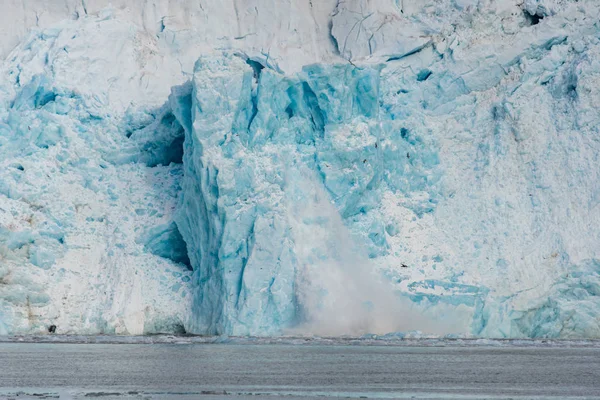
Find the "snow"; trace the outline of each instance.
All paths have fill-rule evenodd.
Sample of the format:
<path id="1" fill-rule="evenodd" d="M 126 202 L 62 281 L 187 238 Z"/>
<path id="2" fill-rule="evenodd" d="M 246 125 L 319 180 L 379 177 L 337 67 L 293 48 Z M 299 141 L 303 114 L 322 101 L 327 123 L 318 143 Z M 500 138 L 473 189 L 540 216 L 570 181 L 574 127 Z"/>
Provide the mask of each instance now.
<path id="1" fill-rule="evenodd" d="M 1 7 L 0 79 L 0 334 L 42 333 L 53 323 L 61 334 L 183 333 L 242 335 L 314 334 L 332 335 L 421 331 L 432 334 L 503 338 L 587 338 L 600 336 L 600 281 L 598 209 L 600 43 L 596 23 L 600 10 L 595 1 L 528 0 L 430 1 L 268 1 L 136 2 L 55 0 L 4 3 Z"/>

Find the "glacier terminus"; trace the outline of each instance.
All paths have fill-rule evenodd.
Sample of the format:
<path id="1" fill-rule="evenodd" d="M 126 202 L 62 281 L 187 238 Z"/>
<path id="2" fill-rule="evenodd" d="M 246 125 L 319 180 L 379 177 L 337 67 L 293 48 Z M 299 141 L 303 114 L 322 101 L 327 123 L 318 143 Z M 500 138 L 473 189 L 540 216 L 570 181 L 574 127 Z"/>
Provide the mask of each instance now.
<path id="1" fill-rule="evenodd" d="M 600 338 L 600 3 L 595 0 L 152 0 L 144 1 L 8 0 L 0 5 L 0 335 L 39 334 L 54 326 L 57 333 L 79 335 L 137 335 L 159 333 L 244 336 L 389 334 L 399 337 Z"/>

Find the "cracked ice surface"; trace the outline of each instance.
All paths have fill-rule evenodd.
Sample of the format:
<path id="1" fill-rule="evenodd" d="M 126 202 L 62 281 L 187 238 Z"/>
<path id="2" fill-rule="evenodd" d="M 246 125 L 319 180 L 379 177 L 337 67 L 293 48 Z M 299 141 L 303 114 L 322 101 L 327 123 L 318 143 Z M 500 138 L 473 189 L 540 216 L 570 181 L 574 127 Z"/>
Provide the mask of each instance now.
<path id="1" fill-rule="evenodd" d="M 162 1 L 136 6 L 129 2 L 95 3 L 56 0 L 53 8 L 32 0 L 0 14 L 11 33 L 3 36 L 0 99 L 0 333 L 39 332 L 54 323 L 62 333 L 117 333 L 190 332 L 207 334 L 272 335 L 291 332 L 333 334 L 422 330 L 426 332 L 494 337 L 600 337 L 600 264 L 598 260 L 598 149 L 600 56 L 597 22 L 599 10 L 595 1 L 528 0 L 368 1 L 249 1 L 178 3 Z"/>

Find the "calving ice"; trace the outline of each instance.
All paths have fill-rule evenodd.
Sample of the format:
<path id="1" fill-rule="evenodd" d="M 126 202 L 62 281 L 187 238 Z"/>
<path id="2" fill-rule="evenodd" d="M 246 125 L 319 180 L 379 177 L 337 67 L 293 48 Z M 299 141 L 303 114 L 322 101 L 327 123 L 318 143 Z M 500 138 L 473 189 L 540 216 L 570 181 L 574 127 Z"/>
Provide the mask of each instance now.
<path id="1" fill-rule="evenodd" d="M 91 334 L 193 333 L 210 335 L 353 334 L 379 333 L 458 335 L 481 337 L 599 337 L 600 281 L 598 206 L 599 122 L 600 43 L 595 22 L 600 11 L 595 1 L 446 1 L 407 5 L 392 1 L 307 2 L 291 0 L 275 7 L 267 1 L 179 6 L 164 0 L 151 7 L 121 4 L 93 9 L 68 1 L 62 12 L 50 7 L 31 32 L 7 36 L 1 69 L 0 108 L 0 333 L 37 333 L 53 328 L 58 333 Z M 16 22 L 27 25 L 30 17 L 42 9 L 20 10 Z M 228 27 L 213 22 L 225 18 L 237 22 Z"/>

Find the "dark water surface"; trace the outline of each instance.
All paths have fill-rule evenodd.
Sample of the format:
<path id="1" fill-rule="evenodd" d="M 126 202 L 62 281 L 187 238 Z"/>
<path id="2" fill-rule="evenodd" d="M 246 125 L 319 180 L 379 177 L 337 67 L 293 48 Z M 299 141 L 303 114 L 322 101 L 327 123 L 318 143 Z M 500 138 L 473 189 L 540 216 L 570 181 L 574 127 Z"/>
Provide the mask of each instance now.
<path id="1" fill-rule="evenodd" d="M 292 399 L 325 397 L 374 398 L 517 398 L 557 398 L 600 398 L 600 348 L 596 346 L 532 346 L 522 345 L 442 346 L 403 346 L 308 344 L 239 344 L 189 343 L 169 344 L 0 343 L 0 399 L 60 398 L 115 399 L 158 399 L 277 398 L 284 396 Z"/>

